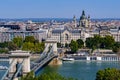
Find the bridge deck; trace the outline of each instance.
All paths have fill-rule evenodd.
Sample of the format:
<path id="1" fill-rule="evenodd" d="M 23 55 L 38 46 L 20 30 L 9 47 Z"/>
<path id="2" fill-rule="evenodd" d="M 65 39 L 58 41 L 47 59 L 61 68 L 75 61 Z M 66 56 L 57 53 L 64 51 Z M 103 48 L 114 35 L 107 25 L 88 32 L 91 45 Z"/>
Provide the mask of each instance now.
<path id="1" fill-rule="evenodd" d="M 53 45 L 52 47 L 48 47 L 48 46 L 46 47 L 50 49 L 45 49 L 41 55 L 41 57 L 32 64 L 34 65 L 31 65 L 31 71 L 32 69 L 35 73 L 47 63 L 55 57 L 57 57 L 56 53 L 55 55 L 53 51 Z"/>
<path id="2" fill-rule="evenodd" d="M 57 56 L 58 55 L 53 55 L 55 54 L 51 55 L 51 56 L 46 58 L 42 61 L 36 65 L 31 69 L 35 72 L 36 72 L 48 62 L 53 59 L 53 58 Z"/>

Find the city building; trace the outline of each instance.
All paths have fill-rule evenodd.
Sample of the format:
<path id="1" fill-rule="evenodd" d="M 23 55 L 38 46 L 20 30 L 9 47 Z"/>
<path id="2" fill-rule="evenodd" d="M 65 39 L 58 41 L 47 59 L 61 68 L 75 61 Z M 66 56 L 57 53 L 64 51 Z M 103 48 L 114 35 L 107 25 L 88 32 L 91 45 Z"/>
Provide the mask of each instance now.
<path id="1" fill-rule="evenodd" d="M 82 11 L 82 14 L 79 21 L 79 27 L 84 28 L 90 28 L 91 26 L 90 16 L 86 17 L 85 12 L 86 11 Z"/>
<path id="2" fill-rule="evenodd" d="M 75 15 L 73 18 L 73 21 L 71 22 L 59 22 L 59 23 L 51 21 L 53 22 L 51 23 L 35 23 L 31 21 L 26 22 L 28 23 L 22 22 L 10 22 L 3 25 L 4 24 L 0 25 L 4 27 L 0 27 L 0 42 L 4 42 L 11 41 L 14 37 L 18 37 L 18 36 L 23 38 L 24 40 L 25 36 L 33 36 L 41 42 L 44 38 L 44 40 L 48 40 L 57 41 L 57 42 L 62 44 L 64 47 L 67 42 L 68 44 L 72 41 L 70 40 L 76 40 L 81 39 L 85 42 L 87 37 L 94 37 L 94 35 L 99 35 L 103 37 L 107 35 L 113 36 L 116 42 L 120 42 L 120 22 L 116 21 L 103 21 L 95 22 L 97 21 L 92 22 L 90 19 L 90 16 L 87 17 L 85 14 L 85 11 L 82 11 L 82 15 L 81 15 L 78 23 Z M 20 25 L 18 26 L 16 28 L 16 25 Z M 16 24 L 15 25 L 15 26 L 12 25 Z M 114 26 L 115 24 L 115 28 Z"/>
<path id="3" fill-rule="evenodd" d="M 17 31 L 13 30 L 9 30 L 7 31 L 0 31 L 0 35 L 1 39 L 0 37 L 0 42 L 5 42 L 12 41 L 13 38 L 18 37 L 22 37 L 24 40 L 26 36 L 34 36 L 35 39 L 39 40 L 40 43 L 44 38 L 44 41 L 47 37 L 47 35 L 46 31 L 38 31 L 40 30 L 36 31 Z"/>
<path id="4" fill-rule="evenodd" d="M 53 29 L 49 34 L 51 35 L 48 37 L 51 37 L 46 40 L 48 40 L 55 41 L 53 40 L 57 41 L 57 42 L 62 44 L 65 45 L 65 43 L 69 43 L 72 41 L 70 40 L 75 40 L 80 39 L 81 35 L 80 37 L 81 33 L 81 31 L 80 30 L 76 30 L 68 28 L 64 26 L 65 27 L 57 28 Z"/>

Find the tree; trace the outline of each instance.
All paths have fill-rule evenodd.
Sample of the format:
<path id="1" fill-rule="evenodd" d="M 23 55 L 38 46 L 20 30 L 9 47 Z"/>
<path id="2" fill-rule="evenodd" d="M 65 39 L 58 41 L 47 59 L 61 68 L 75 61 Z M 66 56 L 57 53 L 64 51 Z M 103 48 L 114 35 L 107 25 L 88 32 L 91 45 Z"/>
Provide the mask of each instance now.
<path id="1" fill-rule="evenodd" d="M 8 49 L 11 50 L 17 50 L 18 49 L 17 45 L 12 42 L 9 42 L 8 45 Z"/>
<path id="2" fill-rule="evenodd" d="M 109 36 L 101 37 L 99 35 L 95 35 L 92 39 L 92 37 L 86 39 L 85 44 L 86 42 L 86 47 L 93 49 L 93 50 L 98 48 L 111 49 L 112 49 L 112 48 L 114 45 L 115 41 L 113 37 L 108 35 Z"/>
<path id="3" fill-rule="evenodd" d="M 26 36 L 24 42 L 29 42 L 34 43 L 35 41 L 35 40 L 34 36 Z"/>
<path id="4" fill-rule="evenodd" d="M 82 48 L 84 45 L 84 43 L 82 39 L 79 39 L 77 40 L 78 48 Z"/>
<path id="5" fill-rule="evenodd" d="M 29 73 L 25 76 L 20 79 L 21 80 L 77 80 L 77 79 L 66 77 L 64 77 L 58 73 L 54 72 L 43 73 L 37 77 L 36 78 L 33 72 L 31 72 Z"/>
<path id="6" fill-rule="evenodd" d="M 78 45 L 76 41 L 72 40 L 71 41 L 70 45 L 71 51 L 72 52 L 74 53 L 77 52 L 78 48 Z"/>
<path id="7" fill-rule="evenodd" d="M 120 80 L 120 70 L 113 68 L 106 68 L 108 69 L 100 70 L 96 73 L 96 80 Z"/>
<path id="8" fill-rule="evenodd" d="M 0 48 L 7 48 L 8 46 L 8 42 L 2 42 L 4 43 L 0 43 Z"/>
<path id="9" fill-rule="evenodd" d="M 34 46 L 34 51 L 35 53 L 39 53 L 43 51 L 45 47 L 44 43 L 43 42 L 41 43 L 35 43 Z"/>
<path id="10" fill-rule="evenodd" d="M 120 51 L 120 42 L 115 42 L 115 43 L 112 49 L 114 51 L 112 52 L 119 53 Z"/>
<path id="11" fill-rule="evenodd" d="M 27 42 L 23 43 L 23 45 L 22 50 L 31 51 L 33 52 L 34 50 L 34 43 L 28 42 Z"/>
<path id="12" fill-rule="evenodd" d="M 0 51 L 0 53 L 8 53 L 8 49 L 1 48 Z"/>
<path id="13" fill-rule="evenodd" d="M 108 35 L 109 36 L 105 36 L 104 39 L 104 43 L 103 41 L 105 49 L 112 49 L 113 45 L 114 47 L 115 41 L 113 37 Z"/>
<path id="14" fill-rule="evenodd" d="M 94 42 L 95 39 L 91 37 L 89 38 L 87 38 L 85 42 L 86 43 L 86 47 L 90 48 L 91 49 L 96 49 L 97 48 L 96 45 L 95 40 Z"/>
<path id="15" fill-rule="evenodd" d="M 29 72 L 26 76 L 22 76 L 20 80 L 35 80 L 35 75 L 33 71 Z"/>
<path id="16" fill-rule="evenodd" d="M 100 46 L 102 39 L 100 35 L 95 35 L 94 38 L 95 46 L 98 48 L 100 48 Z"/>
<path id="17" fill-rule="evenodd" d="M 13 43 L 15 44 L 20 48 L 22 46 L 23 40 L 21 37 L 17 37 L 13 38 Z"/>
<path id="18" fill-rule="evenodd" d="M 60 48 L 61 48 L 61 43 L 57 43 L 57 47 Z"/>
<path id="19" fill-rule="evenodd" d="M 69 44 L 67 43 L 65 43 L 65 47 L 68 48 L 69 46 Z"/>

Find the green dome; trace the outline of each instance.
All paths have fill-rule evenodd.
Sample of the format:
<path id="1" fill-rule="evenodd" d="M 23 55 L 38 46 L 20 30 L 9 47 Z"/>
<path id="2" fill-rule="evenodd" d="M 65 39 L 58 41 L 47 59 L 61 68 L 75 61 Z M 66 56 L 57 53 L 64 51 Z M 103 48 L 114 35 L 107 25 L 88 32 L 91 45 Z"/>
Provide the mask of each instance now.
<path id="1" fill-rule="evenodd" d="M 84 15 L 83 14 L 80 18 L 80 20 L 86 19 L 86 16 Z"/>
<path id="2" fill-rule="evenodd" d="M 86 19 L 85 13 L 83 9 L 82 14 L 82 16 L 81 14 L 80 20 L 85 19 Z"/>

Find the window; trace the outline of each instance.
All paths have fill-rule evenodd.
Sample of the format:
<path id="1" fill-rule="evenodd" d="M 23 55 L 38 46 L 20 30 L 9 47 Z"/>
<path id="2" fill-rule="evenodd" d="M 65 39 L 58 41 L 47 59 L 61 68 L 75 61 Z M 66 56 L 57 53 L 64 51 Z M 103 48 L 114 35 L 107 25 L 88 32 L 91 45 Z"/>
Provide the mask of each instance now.
<path id="1" fill-rule="evenodd" d="M 68 40 L 69 36 L 68 38 L 68 34 L 65 34 L 65 40 Z"/>

